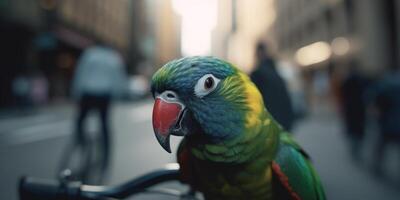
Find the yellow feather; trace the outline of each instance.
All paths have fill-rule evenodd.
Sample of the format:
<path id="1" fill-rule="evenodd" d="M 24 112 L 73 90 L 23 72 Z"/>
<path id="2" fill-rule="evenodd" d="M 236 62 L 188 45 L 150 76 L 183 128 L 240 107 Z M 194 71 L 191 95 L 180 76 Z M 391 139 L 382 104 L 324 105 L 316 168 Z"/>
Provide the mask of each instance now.
<path id="1" fill-rule="evenodd" d="M 260 120 L 260 116 L 263 114 L 264 110 L 264 105 L 262 97 L 259 91 L 256 87 L 250 80 L 248 76 L 243 73 L 239 73 L 240 76 L 243 81 L 246 94 L 246 99 L 248 107 L 250 110 L 246 115 L 246 121 L 245 125 L 246 129 L 253 129 L 260 126 L 261 121 Z M 252 131 L 250 132 L 257 133 L 258 133 L 258 131 Z"/>

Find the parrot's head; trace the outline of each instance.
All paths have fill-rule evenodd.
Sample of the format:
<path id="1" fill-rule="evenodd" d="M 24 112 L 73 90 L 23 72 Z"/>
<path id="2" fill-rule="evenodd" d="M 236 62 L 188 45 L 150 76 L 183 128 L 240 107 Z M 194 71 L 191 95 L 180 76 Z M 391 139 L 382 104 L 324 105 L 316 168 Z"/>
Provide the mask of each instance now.
<path id="1" fill-rule="evenodd" d="M 174 60 L 166 64 L 156 72 L 152 78 L 151 87 L 155 101 L 152 120 L 154 131 L 158 141 L 166 151 L 171 152 L 170 148 L 169 139 L 170 135 L 200 138 L 212 143 L 222 142 L 248 132 L 247 130 L 257 129 L 260 122 L 260 116 L 265 114 L 263 101 L 259 92 L 247 76 L 231 64 L 222 60 L 212 57 L 188 57 Z"/>

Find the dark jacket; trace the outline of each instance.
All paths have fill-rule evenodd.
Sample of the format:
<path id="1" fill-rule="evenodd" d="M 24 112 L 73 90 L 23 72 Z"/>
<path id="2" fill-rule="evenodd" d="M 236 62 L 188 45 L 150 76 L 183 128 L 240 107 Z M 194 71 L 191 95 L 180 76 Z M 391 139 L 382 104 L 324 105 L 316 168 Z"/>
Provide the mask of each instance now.
<path id="1" fill-rule="evenodd" d="M 400 73 L 393 73 L 388 75 L 375 86 L 372 95 L 375 104 L 379 111 L 379 123 L 382 133 L 386 134 L 395 135 L 400 137 Z"/>
<path id="2" fill-rule="evenodd" d="M 366 106 L 365 93 L 367 86 L 367 80 L 362 76 L 352 71 L 346 78 L 343 83 L 341 87 L 343 112 L 346 128 L 347 133 L 356 136 L 360 137 L 364 135 L 365 130 L 366 116 L 366 111 L 365 113 Z"/>
<path id="3" fill-rule="evenodd" d="M 286 130 L 291 130 L 294 120 L 294 113 L 289 94 L 285 83 L 281 76 L 277 72 L 274 61 L 268 58 L 260 62 L 257 67 L 255 71 L 251 74 L 251 79 L 259 89 L 263 97 L 265 106 L 274 119 L 278 121 Z"/>

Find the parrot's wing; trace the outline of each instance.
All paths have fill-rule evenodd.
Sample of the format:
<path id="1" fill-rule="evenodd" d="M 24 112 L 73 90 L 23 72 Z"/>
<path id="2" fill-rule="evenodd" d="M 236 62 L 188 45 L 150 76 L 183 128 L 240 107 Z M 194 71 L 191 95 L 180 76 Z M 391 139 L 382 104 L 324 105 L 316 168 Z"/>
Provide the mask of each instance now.
<path id="1" fill-rule="evenodd" d="M 275 182 L 277 190 L 276 191 L 278 196 L 286 196 L 286 198 L 298 200 L 325 200 L 325 194 L 318 176 L 305 153 L 297 143 L 286 133 L 282 133 L 279 148 L 276 157 L 273 162 L 272 166 L 274 177 L 277 181 Z"/>

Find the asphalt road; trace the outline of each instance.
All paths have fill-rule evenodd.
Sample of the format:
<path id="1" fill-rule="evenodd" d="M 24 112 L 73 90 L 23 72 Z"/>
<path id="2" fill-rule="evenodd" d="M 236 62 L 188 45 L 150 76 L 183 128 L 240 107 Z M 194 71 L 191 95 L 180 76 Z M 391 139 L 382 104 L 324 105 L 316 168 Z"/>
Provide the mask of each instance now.
<path id="1" fill-rule="evenodd" d="M 349 156 L 346 138 L 341 132 L 338 117 L 329 109 L 318 109 L 312 115 L 298 124 L 294 131 L 299 142 L 310 154 L 325 187 L 328 199 L 339 199 L 344 200 L 349 199 L 397 199 L 400 195 L 399 186 L 396 182 L 397 177 L 390 181 L 372 175 L 369 170 L 369 165 L 373 160 L 370 155 L 372 142 L 368 142 L 363 151 L 363 162 L 356 162 Z M 74 111 L 70 104 L 53 110 L 47 110 L 31 116 L 25 116 L 17 118 L 0 120 L 0 199 L 17 200 L 16 186 L 20 175 L 26 175 L 47 178 L 55 178 L 63 150 L 67 145 L 72 134 Z M 152 100 L 135 103 L 127 103 L 115 105 L 112 114 L 113 145 L 112 158 L 107 184 L 115 184 L 127 181 L 138 175 L 148 172 L 175 160 L 175 155 L 166 153 L 158 144 L 154 137 L 151 125 Z M 400 150 L 392 146 L 388 154 L 387 173 L 400 178 L 399 168 L 400 164 Z M 96 131 L 96 120 L 92 119 L 89 122 L 89 130 Z M 180 138 L 172 138 L 173 153 L 174 153 Z M 369 136 L 367 141 L 373 141 L 375 137 Z"/>

